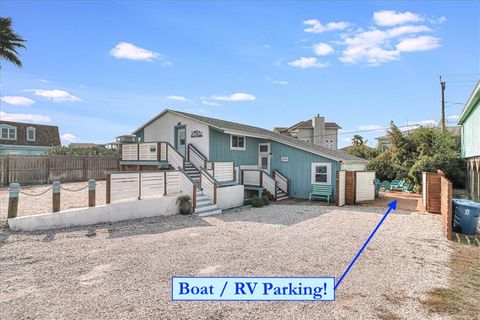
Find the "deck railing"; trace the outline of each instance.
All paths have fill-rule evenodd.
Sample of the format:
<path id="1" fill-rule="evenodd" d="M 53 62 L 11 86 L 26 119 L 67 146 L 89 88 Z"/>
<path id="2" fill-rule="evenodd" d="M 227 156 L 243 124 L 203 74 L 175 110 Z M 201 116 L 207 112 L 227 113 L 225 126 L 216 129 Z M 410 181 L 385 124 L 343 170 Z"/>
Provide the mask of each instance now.
<path id="1" fill-rule="evenodd" d="M 207 168 L 207 157 L 202 154 L 194 145 L 190 144 L 188 144 L 187 155 L 187 159 L 199 170 L 202 168 Z"/>
<path id="2" fill-rule="evenodd" d="M 276 199 L 277 197 L 277 193 L 276 191 L 278 186 L 278 182 L 274 178 L 264 171 L 259 169 L 241 169 L 241 184 L 249 186 L 255 186 L 262 187 L 268 192 Z"/>
<path id="3" fill-rule="evenodd" d="M 272 175 L 275 180 L 276 181 L 279 188 L 280 189 L 286 194 L 288 195 L 289 194 L 288 191 L 289 184 L 288 179 L 277 170 L 273 170 Z"/>
<path id="4" fill-rule="evenodd" d="M 141 200 L 146 198 L 159 197 L 171 194 L 182 193 L 190 196 L 192 200 L 193 209 L 196 209 L 196 196 L 197 186 L 182 169 L 178 170 L 142 171 L 111 172 L 107 174 L 106 189 L 106 203 L 125 201 L 135 199 Z"/>
<path id="5" fill-rule="evenodd" d="M 219 186 L 219 184 L 217 180 L 209 174 L 206 170 L 202 168 L 200 171 L 201 172 L 200 181 L 200 186 L 205 196 L 213 201 L 214 204 L 218 203 L 217 202 L 217 189 Z"/>

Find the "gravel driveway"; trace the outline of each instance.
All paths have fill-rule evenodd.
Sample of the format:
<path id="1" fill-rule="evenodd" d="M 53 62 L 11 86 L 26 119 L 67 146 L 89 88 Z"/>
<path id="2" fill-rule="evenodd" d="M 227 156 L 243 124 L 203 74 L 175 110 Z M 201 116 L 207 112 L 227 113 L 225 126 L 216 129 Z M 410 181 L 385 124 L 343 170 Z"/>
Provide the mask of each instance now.
<path id="1" fill-rule="evenodd" d="M 13 233 L 8 230 L 0 230 L 0 319 L 240 319 L 317 319 L 326 317 L 334 319 L 436 319 L 438 315 L 430 313 L 420 302 L 432 288 L 446 286 L 449 280 L 449 271 L 446 264 L 452 250 L 451 245 L 442 237 L 440 216 L 403 211 L 391 214 L 338 289 L 335 302 L 201 302 L 172 302 L 170 296 L 171 275 L 267 276 L 272 275 L 315 276 L 340 276 L 381 217 L 384 208 L 334 207 L 296 204 L 292 205 L 277 205 L 208 217 L 177 216 L 163 217 L 85 227 L 33 233 Z"/>

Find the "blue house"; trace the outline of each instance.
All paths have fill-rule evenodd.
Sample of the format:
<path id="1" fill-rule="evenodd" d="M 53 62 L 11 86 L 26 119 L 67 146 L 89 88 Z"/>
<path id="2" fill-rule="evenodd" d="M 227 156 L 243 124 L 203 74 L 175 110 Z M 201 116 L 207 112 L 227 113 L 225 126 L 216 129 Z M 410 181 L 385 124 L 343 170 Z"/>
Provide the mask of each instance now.
<path id="1" fill-rule="evenodd" d="M 271 191 L 277 200 L 289 197 L 308 199 L 313 185 L 331 186 L 333 198 L 336 192 L 336 172 L 341 170 L 364 171 L 367 161 L 338 150 L 334 150 L 262 128 L 178 111 L 166 109 L 134 131 L 141 143 L 151 143 L 166 142 L 179 153 L 178 158 L 183 158 L 178 164 L 194 178 L 198 180 L 198 171 L 203 169 L 214 172 L 213 176 L 226 183 L 245 185 L 245 190 Z M 137 148 L 133 154 L 125 148 L 129 146 L 125 144 L 121 164 L 128 170 L 135 166 L 149 170 L 168 165 L 165 161 L 167 156 L 161 145 L 150 144 L 148 148 Z M 230 178 L 220 179 L 226 173 L 231 174 Z M 274 184 L 276 188 L 271 188 L 270 183 Z"/>

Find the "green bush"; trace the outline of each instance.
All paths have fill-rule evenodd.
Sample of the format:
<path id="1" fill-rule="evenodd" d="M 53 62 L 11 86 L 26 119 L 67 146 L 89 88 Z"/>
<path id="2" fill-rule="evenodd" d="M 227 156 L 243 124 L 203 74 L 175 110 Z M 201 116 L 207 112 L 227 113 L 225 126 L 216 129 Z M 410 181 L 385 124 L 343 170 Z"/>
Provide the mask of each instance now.
<path id="1" fill-rule="evenodd" d="M 244 200 L 244 205 L 247 206 L 248 205 L 252 205 L 251 198 L 247 199 Z"/>
<path id="2" fill-rule="evenodd" d="M 267 195 L 263 195 L 262 198 L 262 202 L 263 200 L 264 205 L 269 205 L 270 201 Z"/>
<path id="3" fill-rule="evenodd" d="M 254 207 L 263 207 L 264 203 L 263 199 L 256 196 L 255 196 L 251 198 L 250 199 L 251 205 Z"/>

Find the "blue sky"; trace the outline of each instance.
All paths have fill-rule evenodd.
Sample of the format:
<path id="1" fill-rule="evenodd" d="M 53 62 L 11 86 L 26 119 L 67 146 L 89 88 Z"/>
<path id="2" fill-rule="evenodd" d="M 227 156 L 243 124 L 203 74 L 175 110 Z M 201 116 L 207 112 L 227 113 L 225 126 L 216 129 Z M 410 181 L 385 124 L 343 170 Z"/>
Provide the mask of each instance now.
<path id="1" fill-rule="evenodd" d="M 15 30 L 27 40 L 27 51 L 20 51 L 24 67 L 20 69 L 1 61 L 1 118 L 20 121 L 39 122 L 59 125 L 63 142 L 109 142 L 117 135 L 129 133 L 165 108 L 170 108 L 268 128 L 291 125 L 319 113 L 344 128 L 339 137 L 341 146 L 348 145 L 353 132 L 383 128 L 393 119 L 400 127 L 410 123 L 429 122 L 440 120 L 440 88 L 438 76 L 443 74 L 446 82 L 447 118 L 453 122 L 480 76 L 480 5 L 478 1 L 374 2 L 230 2 L 213 1 L 209 2 L 19 1 L 1 1 L 0 15 L 13 17 Z M 382 131 L 359 132 L 373 144 Z"/>

